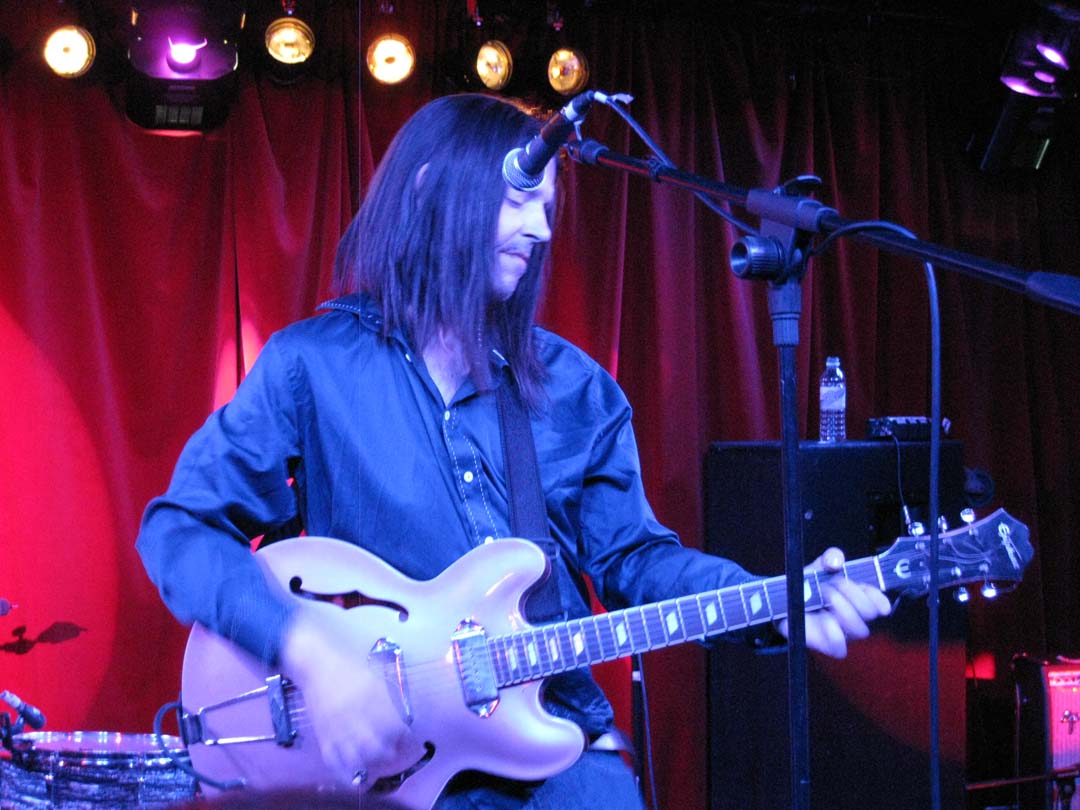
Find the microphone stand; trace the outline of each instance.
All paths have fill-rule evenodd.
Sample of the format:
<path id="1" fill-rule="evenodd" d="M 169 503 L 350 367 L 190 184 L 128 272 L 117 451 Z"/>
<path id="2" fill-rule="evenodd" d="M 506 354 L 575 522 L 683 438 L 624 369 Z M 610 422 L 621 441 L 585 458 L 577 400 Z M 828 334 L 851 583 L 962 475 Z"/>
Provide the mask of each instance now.
<path id="1" fill-rule="evenodd" d="M 780 365 L 781 429 L 781 464 L 789 653 L 789 725 L 791 752 L 791 810 L 808 810 L 810 790 L 809 735 L 805 633 L 802 514 L 799 478 L 796 352 L 801 304 L 801 281 L 808 268 L 807 248 L 815 234 L 829 234 L 857 224 L 804 194 L 821 182 L 812 176 L 799 177 L 774 190 L 756 189 L 748 190 L 683 171 L 654 160 L 640 159 L 614 152 L 592 139 L 569 141 L 565 148 L 574 161 L 618 170 L 720 199 L 745 209 L 760 218 L 759 235 L 742 239 L 732 248 L 731 269 L 740 278 L 768 282 L 768 300 Z M 1045 272 L 1030 272 L 888 231 L 852 230 L 849 236 L 890 253 L 918 259 L 1004 287 L 1042 303 L 1080 316 L 1080 278 Z M 936 640 L 937 556 L 938 525 L 936 479 L 930 495 L 930 549 L 931 643 Z M 936 663 L 932 668 L 931 751 L 937 752 Z M 931 792 L 934 808 L 941 803 L 937 765 L 932 761 Z M 931 456 L 939 447 L 938 424 L 932 425 Z"/>

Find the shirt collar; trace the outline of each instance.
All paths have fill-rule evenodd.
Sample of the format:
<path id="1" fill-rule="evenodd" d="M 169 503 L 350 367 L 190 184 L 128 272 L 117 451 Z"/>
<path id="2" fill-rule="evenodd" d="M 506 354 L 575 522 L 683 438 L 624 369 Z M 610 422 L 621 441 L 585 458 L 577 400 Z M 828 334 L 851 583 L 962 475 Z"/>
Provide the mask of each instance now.
<path id="1" fill-rule="evenodd" d="M 319 305 L 317 309 L 322 311 L 337 310 L 353 313 L 359 317 L 361 323 L 372 332 L 381 333 L 382 329 L 383 319 L 378 306 L 369 296 L 358 293 L 354 293 L 329 300 Z M 494 368 L 501 370 L 510 368 L 509 362 L 501 352 L 496 349 L 492 348 L 489 355 Z M 395 337 L 404 343 L 404 336 L 395 333 Z"/>

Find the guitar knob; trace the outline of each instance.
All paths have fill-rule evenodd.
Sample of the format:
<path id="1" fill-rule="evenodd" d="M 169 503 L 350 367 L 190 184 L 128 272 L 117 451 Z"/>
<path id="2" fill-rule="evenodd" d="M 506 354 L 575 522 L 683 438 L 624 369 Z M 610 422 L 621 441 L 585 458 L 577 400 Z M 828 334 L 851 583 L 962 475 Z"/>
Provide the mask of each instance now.
<path id="1" fill-rule="evenodd" d="M 970 601 L 970 594 L 966 587 L 960 586 L 954 593 L 954 598 L 956 602 L 964 604 Z"/>

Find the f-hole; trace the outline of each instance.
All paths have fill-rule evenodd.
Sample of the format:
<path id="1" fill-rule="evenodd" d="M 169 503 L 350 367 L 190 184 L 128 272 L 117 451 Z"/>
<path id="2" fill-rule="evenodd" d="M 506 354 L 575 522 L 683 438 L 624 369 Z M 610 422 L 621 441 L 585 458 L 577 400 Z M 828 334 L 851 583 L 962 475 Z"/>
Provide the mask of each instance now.
<path id="1" fill-rule="evenodd" d="M 302 577 L 296 575 L 289 580 L 289 591 L 299 598 L 333 604 L 343 609 L 347 610 L 359 607 L 372 606 L 388 608 L 397 612 L 399 621 L 405 622 L 408 618 L 408 612 L 406 608 L 398 603 L 373 597 L 356 590 L 337 593 L 324 593 L 304 589 Z"/>

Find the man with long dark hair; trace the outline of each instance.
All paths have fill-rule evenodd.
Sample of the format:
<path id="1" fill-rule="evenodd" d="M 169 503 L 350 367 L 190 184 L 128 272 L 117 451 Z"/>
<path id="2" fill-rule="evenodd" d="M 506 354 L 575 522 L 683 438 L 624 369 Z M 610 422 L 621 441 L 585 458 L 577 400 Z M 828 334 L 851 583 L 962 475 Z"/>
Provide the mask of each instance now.
<path id="1" fill-rule="evenodd" d="M 507 101 L 479 95 L 439 98 L 416 113 L 395 137 L 338 252 L 335 277 L 343 295 L 324 306 L 325 312 L 274 334 L 231 402 L 213 415 L 186 445 L 167 493 L 148 505 L 137 548 L 169 608 L 184 622 L 198 621 L 299 685 L 326 764 L 342 777 L 371 786 L 432 754 L 410 729 L 407 711 L 368 662 L 370 650 L 344 645 L 333 621 L 268 584 L 249 549 L 250 537 L 304 532 L 357 544 L 412 579 L 429 581 L 469 551 L 512 536 L 507 471 L 496 399 L 502 385 L 518 391 L 532 431 L 548 528 L 558 552 L 550 558 L 560 614 L 572 618 L 590 615 L 586 576 L 606 608 L 620 608 L 755 580 L 734 563 L 685 548 L 655 518 L 644 495 L 629 405 L 615 381 L 581 350 L 532 323 L 544 278 L 556 202 L 556 166 L 553 160 L 536 190 L 508 188 L 501 176 L 502 157 L 540 130 L 538 121 Z M 466 773 L 449 782 L 438 807 L 641 807 L 633 777 L 617 754 L 590 747 L 571 767 L 540 782 Z M 830 608 L 807 615 L 807 644 L 831 655 L 843 656 L 847 638 L 867 635 L 866 622 L 889 611 L 883 594 L 846 581 L 829 589 Z M 542 695 L 547 712 L 575 723 L 590 742 L 612 731 L 612 708 L 585 668 L 552 677 Z M 831 549 L 818 564 L 837 569 L 843 555 Z"/>

